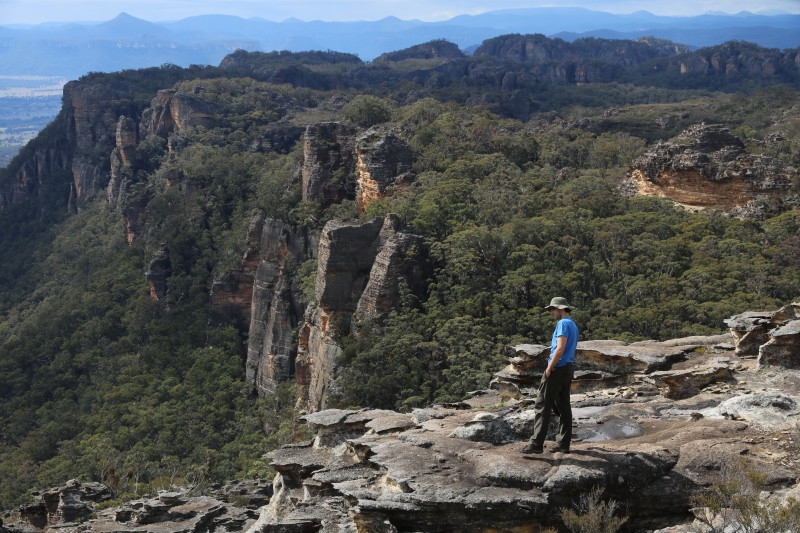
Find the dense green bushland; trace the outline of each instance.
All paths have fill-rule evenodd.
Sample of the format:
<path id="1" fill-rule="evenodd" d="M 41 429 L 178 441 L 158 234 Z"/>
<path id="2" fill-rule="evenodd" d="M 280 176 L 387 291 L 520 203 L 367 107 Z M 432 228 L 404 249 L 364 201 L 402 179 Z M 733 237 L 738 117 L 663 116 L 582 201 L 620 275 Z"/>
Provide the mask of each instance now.
<path id="1" fill-rule="evenodd" d="M 137 162 L 129 170 L 130 194 L 146 201 L 141 235 L 128 245 L 122 216 L 100 196 L 75 215 L 67 216 L 63 186 L 70 176 L 51 177 L 59 187 L 44 189 L 36 201 L 0 211 L 0 476 L 0 508 L 20 503 L 27 491 L 75 477 L 105 481 L 122 493 L 136 493 L 157 479 L 180 479 L 201 489 L 210 481 L 269 474 L 262 453 L 299 436 L 292 390 L 288 384 L 268 399 L 254 399 L 244 382 L 245 330 L 208 326 L 209 294 L 213 280 L 238 265 L 245 249 L 248 223 L 254 210 L 301 225 L 320 227 L 331 217 L 357 217 L 353 201 L 326 208 L 300 202 L 298 130 L 311 121 L 339 119 L 396 130 L 415 151 L 417 178 L 411 187 L 371 205 L 364 219 L 395 212 L 415 231 L 427 237 L 435 270 L 424 298 L 404 297 L 401 308 L 381 323 L 363 324 L 358 337 L 340 339 L 345 347 L 334 401 L 340 405 L 408 409 L 431 402 L 460 399 L 469 390 L 486 387 L 492 374 L 504 366 L 503 346 L 520 342 L 545 342 L 552 324 L 541 308 L 555 293 L 571 299 L 583 338 L 654 339 L 721 332 L 724 318 L 754 308 L 774 308 L 800 296 L 800 212 L 786 208 L 761 221 L 740 221 L 719 212 L 690 213 L 656 198 L 623 198 L 617 190 L 629 162 L 654 141 L 672 137 L 687 125 L 705 121 L 725 124 L 746 139 L 749 149 L 799 163 L 797 91 L 777 87 L 750 94 L 714 94 L 622 85 L 549 88 L 540 94 L 559 114 L 539 113 L 526 122 L 498 116 L 447 97 L 451 87 L 424 99 L 411 98 L 414 84 L 381 85 L 373 91 L 328 90 L 323 81 L 358 64 L 352 58 L 300 68 L 294 58 L 277 54 L 272 60 L 287 63 L 250 69 L 240 62 L 228 71 L 163 67 L 123 105 L 140 110 L 158 88 L 174 88 L 199 100 L 213 115 L 213 127 L 183 129 L 169 139 L 142 139 Z M 150 258 L 164 241 L 172 259 L 166 299 L 151 300 L 145 275 Z M 261 80 L 278 71 L 316 80 L 313 88 Z M 134 72 L 91 75 L 85 80 L 136 85 Z M 177 173 L 184 182 L 180 189 L 168 184 Z"/>

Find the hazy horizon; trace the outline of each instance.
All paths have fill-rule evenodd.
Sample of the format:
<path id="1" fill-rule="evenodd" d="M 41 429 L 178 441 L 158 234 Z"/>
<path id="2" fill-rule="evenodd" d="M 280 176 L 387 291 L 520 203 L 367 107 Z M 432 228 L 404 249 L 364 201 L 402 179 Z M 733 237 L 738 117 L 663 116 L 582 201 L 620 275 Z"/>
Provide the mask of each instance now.
<path id="1" fill-rule="evenodd" d="M 308 21 L 320 20 L 330 22 L 345 21 L 378 20 L 391 16 L 406 20 L 416 19 L 428 22 L 447 20 L 459 15 L 474 15 L 496 10 L 543 7 L 577 7 L 618 14 L 628 14 L 642 10 L 661 16 L 695 16 L 711 12 L 720 12 L 732 15 L 744 11 L 753 13 L 778 11 L 800 14 L 800 0 L 768 0 L 756 3 L 749 0 L 677 0 L 668 2 L 640 0 L 573 0 L 569 1 L 521 0 L 391 0 L 369 1 L 339 0 L 235 0 L 228 2 L 211 0 L 0 0 L 0 25 L 28 25 L 71 22 L 84 23 L 105 22 L 123 13 L 152 22 L 167 22 L 200 15 L 232 15 L 244 18 L 261 18 L 278 22 L 293 18 Z"/>

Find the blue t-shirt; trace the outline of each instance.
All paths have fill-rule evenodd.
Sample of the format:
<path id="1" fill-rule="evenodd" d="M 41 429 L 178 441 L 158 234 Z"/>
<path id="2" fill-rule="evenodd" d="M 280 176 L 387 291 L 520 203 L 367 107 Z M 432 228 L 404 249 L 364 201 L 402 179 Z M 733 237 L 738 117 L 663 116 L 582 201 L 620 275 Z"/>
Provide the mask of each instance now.
<path id="1" fill-rule="evenodd" d="M 579 333 L 576 325 L 569 316 L 558 321 L 554 330 L 551 342 L 551 349 L 548 361 L 552 360 L 553 355 L 557 347 L 557 340 L 559 336 L 564 336 L 567 340 L 564 352 L 555 367 L 561 367 L 573 362 L 574 360 Z"/>

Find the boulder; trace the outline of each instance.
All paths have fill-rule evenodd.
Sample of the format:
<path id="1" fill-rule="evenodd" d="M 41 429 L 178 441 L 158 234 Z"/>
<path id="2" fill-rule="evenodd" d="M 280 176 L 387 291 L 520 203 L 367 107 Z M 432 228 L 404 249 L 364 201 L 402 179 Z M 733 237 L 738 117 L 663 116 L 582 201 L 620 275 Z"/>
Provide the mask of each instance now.
<path id="1" fill-rule="evenodd" d="M 795 302 L 774 311 L 747 312 L 728 318 L 725 322 L 730 329 L 734 339 L 736 355 L 747 357 L 758 357 L 759 365 L 767 367 L 773 366 L 796 369 L 800 368 L 800 352 L 797 348 L 800 344 L 800 303 Z"/>

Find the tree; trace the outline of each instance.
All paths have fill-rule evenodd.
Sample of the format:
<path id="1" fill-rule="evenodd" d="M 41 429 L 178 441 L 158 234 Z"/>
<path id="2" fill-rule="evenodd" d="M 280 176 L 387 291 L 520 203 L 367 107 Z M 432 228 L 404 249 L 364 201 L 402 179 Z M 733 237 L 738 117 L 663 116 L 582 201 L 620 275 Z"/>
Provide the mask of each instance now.
<path id="1" fill-rule="evenodd" d="M 383 100 L 375 96 L 362 94 L 356 96 L 353 100 L 343 107 L 340 113 L 343 120 L 350 122 L 364 128 L 368 128 L 381 123 L 388 122 L 391 118 L 392 112 L 390 106 Z"/>

